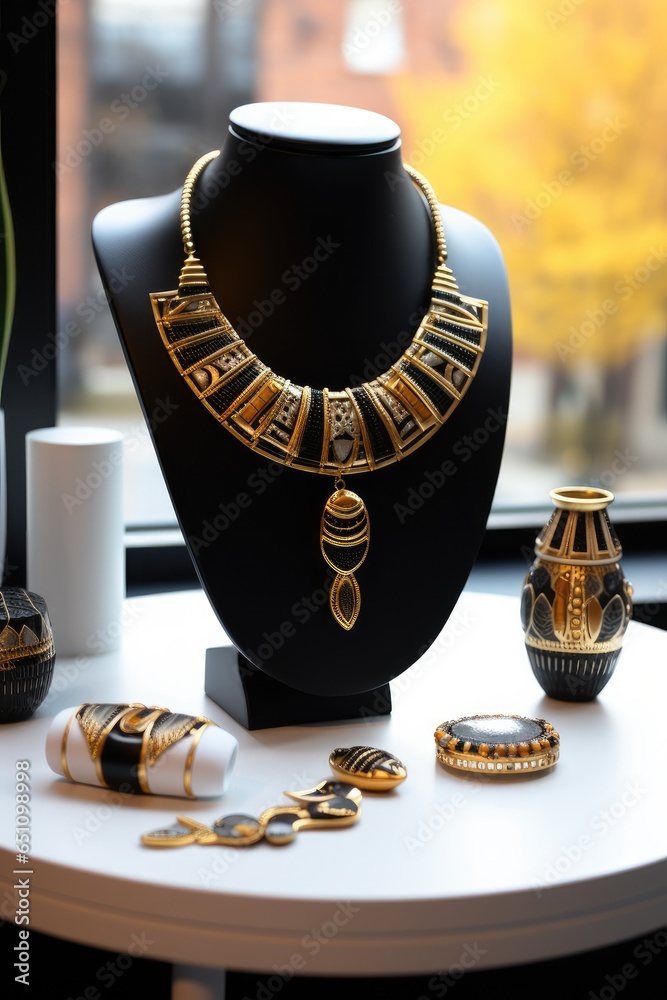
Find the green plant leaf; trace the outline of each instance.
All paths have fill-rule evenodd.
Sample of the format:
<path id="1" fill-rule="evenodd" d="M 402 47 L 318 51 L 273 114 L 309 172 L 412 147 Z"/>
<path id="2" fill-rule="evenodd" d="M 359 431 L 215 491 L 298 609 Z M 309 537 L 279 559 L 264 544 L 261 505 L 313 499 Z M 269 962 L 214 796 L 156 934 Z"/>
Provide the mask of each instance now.
<path id="1" fill-rule="evenodd" d="M 0 262 L 0 406 L 1 404 L 3 387 L 14 317 L 16 293 L 16 266 L 14 233 L 11 206 L 6 184 L 2 151 L 1 123 L 0 126 L 0 202 L 1 224 L 0 237 L 1 241 Z"/>

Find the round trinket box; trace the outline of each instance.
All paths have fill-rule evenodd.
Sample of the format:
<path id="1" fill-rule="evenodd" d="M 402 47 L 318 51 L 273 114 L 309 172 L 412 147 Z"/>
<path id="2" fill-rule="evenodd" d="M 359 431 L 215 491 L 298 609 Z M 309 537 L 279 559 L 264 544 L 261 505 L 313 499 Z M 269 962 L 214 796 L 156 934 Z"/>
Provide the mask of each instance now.
<path id="1" fill-rule="evenodd" d="M 555 765 L 560 756 L 560 737 L 552 725 L 543 719 L 535 719 L 517 715 L 497 715 L 466 716 L 442 723 L 435 731 L 436 754 L 439 761 L 446 767 L 457 772 L 490 775 L 494 777 L 528 775 L 547 771 Z"/>
<path id="2" fill-rule="evenodd" d="M 29 718 L 43 702 L 51 685 L 56 657 L 51 623 L 45 601 L 41 596 L 23 588 L 9 587 L 0 591 L 0 722 L 15 722 Z"/>

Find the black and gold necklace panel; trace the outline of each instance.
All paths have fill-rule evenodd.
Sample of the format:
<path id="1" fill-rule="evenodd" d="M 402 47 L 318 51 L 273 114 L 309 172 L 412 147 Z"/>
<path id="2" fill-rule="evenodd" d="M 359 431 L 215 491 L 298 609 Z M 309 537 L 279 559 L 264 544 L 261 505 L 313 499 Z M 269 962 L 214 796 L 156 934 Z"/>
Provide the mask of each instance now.
<path id="1" fill-rule="evenodd" d="M 488 303 L 460 294 L 451 270 L 444 264 L 439 265 L 433 283 L 430 307 L 406 351 L 388 370 L 357 387 L 338 390 L 300 386 L 275 373 L 252 352 L 227 319 L 212 294 L 202 266 L 193 260 L 184 265 L 178 290 L 151 294 L 154 316 L 165 345 L 176 366 L 198 398 L 223 426 L 250 448 L 268 458 L 301 470 L 338 476 L 374 470 L 397 461 L 420 447 L 448 419 L 475 376 L 485 345 Z"/>

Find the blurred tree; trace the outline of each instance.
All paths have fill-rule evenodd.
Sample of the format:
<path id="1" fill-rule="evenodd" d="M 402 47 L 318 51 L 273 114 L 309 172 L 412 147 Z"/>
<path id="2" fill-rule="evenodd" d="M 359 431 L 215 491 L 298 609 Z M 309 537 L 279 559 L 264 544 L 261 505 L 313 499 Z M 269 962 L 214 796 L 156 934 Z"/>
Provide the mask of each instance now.
<path id="1" fill-rule="evenodd" d="M 499 241 L 507 264 L 512 296 L 516 358 L 539 358 L 551 367 L 551 429 L 564 426 L 562 400 L 593 365 L 604 407 L 583 406 L 570 431 L 551 438 L 557 449 L 576 441 L 597 408 L 598 446 L 603 454 L 612 442 L 599 442 L 600 432 L 618 440 L 628 397 L 626 381 L 636 356 L 648 342 L 665 338 L 667 302 L 667 209 L 665 188 L 667 79 L 664 69 L 667 11 L 660 0 L 540 0 L 528 5 L 522 0 L 467 0 L 446 23 L 447 47 L 460 49 L 455 71 L 425 76 L 414 74 L 393 77 L 394 96 L 402 112 L 405 158 L 428 176 L 442 200 L 474 215 L 487 225 Z M 591 454 L 597 446 L 589 440 L 585 447 Z"/>

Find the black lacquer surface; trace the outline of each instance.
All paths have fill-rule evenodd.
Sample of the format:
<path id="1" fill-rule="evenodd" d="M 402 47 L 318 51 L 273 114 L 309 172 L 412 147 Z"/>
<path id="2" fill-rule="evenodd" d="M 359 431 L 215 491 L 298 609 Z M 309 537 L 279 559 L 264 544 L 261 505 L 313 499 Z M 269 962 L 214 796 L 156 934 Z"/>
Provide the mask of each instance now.
<path id="1" fill-rule="evenodd" d="M 527 742 L 542 737 L 542 728 L 538 723 L 528 719 L 515 718 L 502 716 L 497 718 L 478 718 L 458 722 L 451 727 L 451 734 L 461 740 L 469 740 L 475 743 L 499 744 L 508 743 Z"/>

